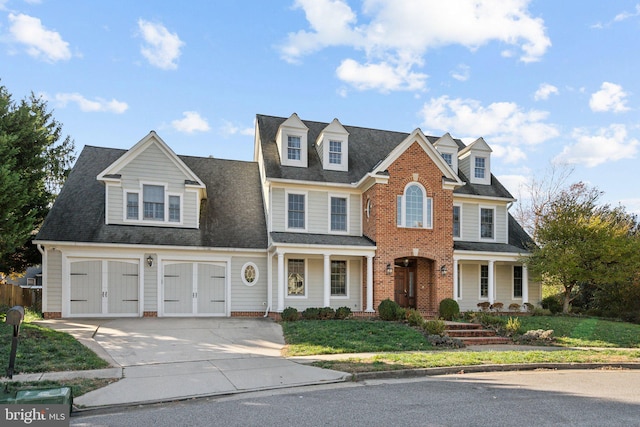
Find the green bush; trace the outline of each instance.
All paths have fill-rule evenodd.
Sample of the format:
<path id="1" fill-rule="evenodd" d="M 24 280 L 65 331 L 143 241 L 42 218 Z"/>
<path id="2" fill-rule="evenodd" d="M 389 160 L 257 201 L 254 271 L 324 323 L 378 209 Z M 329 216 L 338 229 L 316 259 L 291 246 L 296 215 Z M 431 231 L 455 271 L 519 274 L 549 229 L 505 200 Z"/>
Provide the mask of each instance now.
<path id="1" fill-rule="evenodd" d="M 439 316 L 445 320 L 451 321 L 455 318 L 459 317 L 460 309 L 458 303 L 454 300 L 450 298 L 446 298 L 440 301 L 439 308 Z"/>
<path id="2" fill-rule="evenodd" d="M 337 308 L 335 314 L 335 319 L 340 320 L 348 319 L 352 316 L 352 312 L 350 308 L 346 306 L 345 306 Z"/>
<path id="3" fill-rule="evenodd" d="M 333 308 L 329 307 L 323 307 L 319 309 L 319 318 L 322 320 L 330 320 L 335 318 L 335 311 Z"/>
<path id="4" fill-rule="evenodd" d="M 378 308 L 379 315 L 380 319 L 387 321 L 394 321 L 402 319 L 404 315 L 404 311 L 396 302 L 389 299 L 384 299 L 380 304 Z"/>
<path id="5" fill-rule="evenodd" d="M 550 310 L 542 308 L 534 308 L 532 314 L 534 316 L 548 316 L 552 315 L 552 312 Z"/>
<path id="6" fill-rule="evenodd" d="M 420 312 L 414 309 L 410 309 L 406 311 L 406 318 L 410 326 L 417 326 L 422 327 L 423 324 L 425 320 L 424 319 L 420 313 Z"/>
<path id="7" fill-rule="evenodd" d="M 509 318 L 505 326 L 505 328 L 507 336 L 513 336 L 517 333 L 521 326 L 521 322 L 519 318 L 515 317 L 509 317 Z"/>
<path id="8" fill-rule="evenodd" d="M 441 320 L 430 320 L 424 322 L 423 327 L 424 331 L 429 335 L 435 335 L 444 336 L 446 328 L 445 322 Z"/>
<path id="9" fill-rule="evenodd" d="M 543 309 L 548 309 L 553 314 L 559 313 L 563 311 L 563 304 L 560 295 L 551 295 L 542 299 L 541 304 Z"/>
<path id="10" fill-rule="evenodd" d="M 299 319 L 300 315 L 297 309 L 292 307 L 287 307 L 282 311 L 281 315 L 281 319 L 284 321 L 295 321 Z"/>
<path id="11" fill-rule="evenodd" d="M 311 307 L 306 309 L 302 312 L 302 315 L 303 319 L 308 320 L 319 320 L 320 318 L 320 309 L 315 307 Z"/>
<path id="12" fill-rule="evenodd" d="M 535 306 L 532 304 L 528 302 L 526 303 L 523 304 L 523 305 L 529 313 L 533 313 Z"/>
<path id="13" fill-rule="evenodd" d="M 493 329 L 499 332 L 505 328 L 507 323 L 507 320 L 500 316 L 496 316 L 484 313 L 479 316 L 480 323 L 486 328 Z"/>

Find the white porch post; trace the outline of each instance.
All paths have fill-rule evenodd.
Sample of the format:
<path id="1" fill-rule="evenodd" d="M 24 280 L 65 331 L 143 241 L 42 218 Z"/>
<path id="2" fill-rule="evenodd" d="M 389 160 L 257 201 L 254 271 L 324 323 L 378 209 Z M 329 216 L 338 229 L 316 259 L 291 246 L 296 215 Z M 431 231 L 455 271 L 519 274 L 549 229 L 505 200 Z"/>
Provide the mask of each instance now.
<path id="1" fill-rule="evenodd" d="M 366 307 L 366 312 L 374 312 L 373 305 L 373 255 L 367 255 L 367 268 L 366 291 L 366 300 L 367 298 Z"/>
<path id="2" fill-rule="evenodd" d="M 278 292 L 277 309 L 276 311 L 281 313 L 284 309 L 285 285 L 285 278 L 284 257 L 284 253 L 280 252 L 277 252 L 278 260 L 278 279 L 277 277 L 278 283 Z"/>
<path id="3" fill-rule="evenodd" d="M 324 269 L 323 274 L 324 282 L 324 292 L 323 307 L 330 307 L 331 283 L 331 275 L 330 254 L 324 254 Z"/>
<path id="4" fill-rule="evenodd" d="M 453 263 L 453 275 L 454 299 L 457 301 L 461 299 L 460 290 L 458 284 L 459 280 L 458 273 L 458 260 L 454 258 Z"/>
<path id="5" fill-rule="evenodd" d="M 266 312 L 273 311 L 273 254 L 269 252 L 267 259 L 267 303 Z"/>
<path id="6" fill-rule="evenodd" d="M 526 265 L 522 265 L 522 301 L 523 305 L 529 302 L 529 289 L 528 274 L 528 270 Z"/>
<path id="7" fill-rule="evenodd" d="M 495 300 L 495 294 L 494 271 L 494 262 L 495 261 L 491 260 L 488 263 L 488 292 L 489 300 L 490 304 L 493 304 Z"/>

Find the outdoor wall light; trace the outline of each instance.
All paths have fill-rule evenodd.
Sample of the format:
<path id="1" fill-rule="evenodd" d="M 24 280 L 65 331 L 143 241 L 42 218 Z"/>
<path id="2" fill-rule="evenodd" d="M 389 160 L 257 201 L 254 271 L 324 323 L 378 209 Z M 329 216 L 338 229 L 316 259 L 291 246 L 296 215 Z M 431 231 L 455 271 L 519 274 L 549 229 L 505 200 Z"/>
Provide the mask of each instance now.
<path id="1" fill-rule="evenodd" d="M 148 266 L 151 267 L 153 266 L 153 259 L 151 255 L 149 255 L 146 260 Z"/>
<path id="2" fill-rule="evenodd" d="M 393 269 L 390 263 L 388 263 L 386 267 L 386 274 L 388 275 L 392 275 L 393 273 Z"/>
<path id="3" fill-rule="evenodd" d="M 440 268 L 441 275 L 444 276 L 445 276 L 447 272 L 447 268 L 446 265 L 442 265 Z"/>

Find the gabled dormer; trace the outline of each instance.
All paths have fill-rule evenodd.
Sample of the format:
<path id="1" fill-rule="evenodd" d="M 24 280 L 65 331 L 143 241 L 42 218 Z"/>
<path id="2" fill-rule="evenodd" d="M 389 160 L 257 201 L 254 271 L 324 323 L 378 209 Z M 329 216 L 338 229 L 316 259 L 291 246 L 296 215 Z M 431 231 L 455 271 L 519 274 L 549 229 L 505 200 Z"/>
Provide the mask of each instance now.
<path id="1" fill-rule="evenodd" d="M 206 187 L 201 180 L 167 145 L 155 132 L 151 132 L 99 174 L 96 178 L 105 184 L 105 223 L 170 227 L 199 228 L 200 202 L 206 198 Z"/>
<path id="2" fill-rule="evenodd" d="M 471 184 L 478 184 L 491 185 L 490 155 L 492 150 L 481 136 L 472 143 L 459 152 L 459 164 L 462 171 L 469 179 Z"/>
<path id="3" fill-rule="evenodd" d="M 306 167 L 308 166 L 307 139 L 308 129 L 295 112 L 289 118 L 282 123 L 278 129 L 276 136 L 276 142 L 282 166 Z"/>
<path id="4" fill-rule="evenodd" d="M 434 146 L 448 165 L 451 167 L 455 174 L 459 173 L 458 172 L 458 146 L 449 133 L 446 133 L 435 142 Z"/>
<path id="5" fill-rule="evenodd" d="M 329 170 L 348 171 L 348 140 L 349 134 L 336 117 L 327 127 L 325 127 L 318 137 L 315 144 L 317 152 L 321 160 L 324 169 Z"/>

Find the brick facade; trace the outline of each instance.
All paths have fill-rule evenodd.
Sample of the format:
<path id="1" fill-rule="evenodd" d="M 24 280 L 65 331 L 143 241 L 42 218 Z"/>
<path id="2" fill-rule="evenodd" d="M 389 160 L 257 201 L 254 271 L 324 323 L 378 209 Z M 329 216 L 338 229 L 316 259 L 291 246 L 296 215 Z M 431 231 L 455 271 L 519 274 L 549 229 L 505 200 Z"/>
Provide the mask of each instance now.
<path id="1" fill-rule="evenodd" d="M 408 258 L 416 264 L 416 308 L 427 315 L 437 315 L 439 301 L 448 297 L 453 297 L 453 279 L 451 274 L 453 266 L 452 211 L 453 201 L 453 190 L 443 189 L 442 172 L 420 145 L 416 141 L 387 169 L 390 178 L 386 184 L 375 184 L 365 192 L 362 199 L 364 205 L 370 198 L 372 206 L 370 217 L 363 220 L 363 234 L 376 242 L 377 252 L 374 261 L 374 309 L 386 298 L 394 300 L 394 274 L 388 275 L 386 271 L 388 264 L 394 265 L 397 260 Z M 397 196 L 402 195 L 407 185 L 412 182 L 418 182 L 425 188 L 428 197 L 433 198 L 433 229 L 404 228 L 396 226 Z M 442 266 L 446 266 L 447 274 L 443 276 L 439 271 Z"/>

